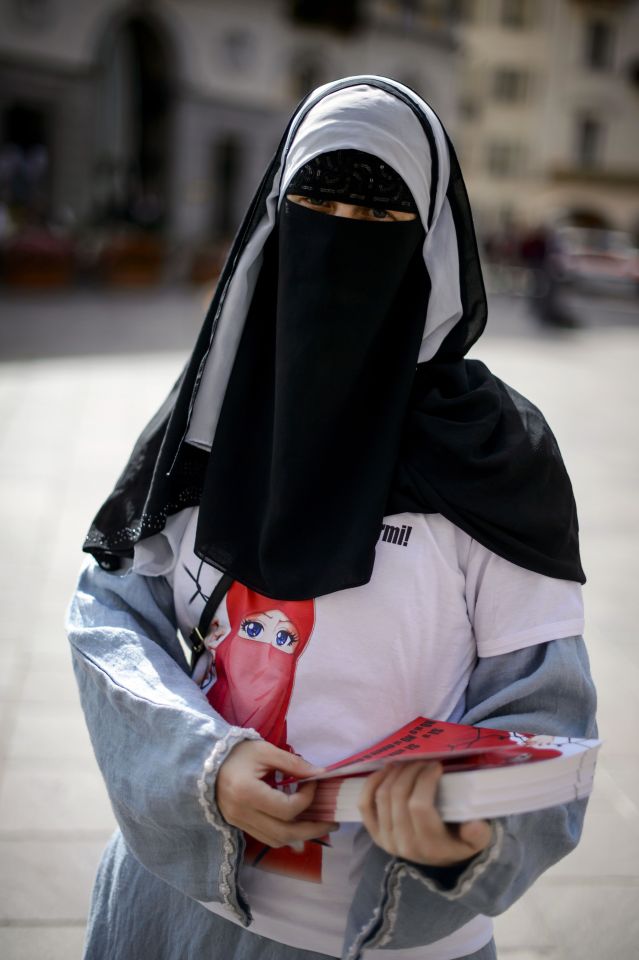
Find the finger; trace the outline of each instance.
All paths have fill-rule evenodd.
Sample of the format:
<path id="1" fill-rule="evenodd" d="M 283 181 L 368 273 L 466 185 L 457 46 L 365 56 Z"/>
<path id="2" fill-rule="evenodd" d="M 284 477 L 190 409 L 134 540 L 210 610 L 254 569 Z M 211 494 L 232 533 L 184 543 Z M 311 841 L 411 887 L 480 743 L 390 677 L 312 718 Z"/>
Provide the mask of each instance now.
<path id="1" fill-rule="evenodd" d="M 285 795 L 295 798 L 296 808 L 298 810 L 297 817 L 310 806 L 314 799 L 318 785 L 317 781 L 311 781 L 298 785 L 294 792 Z"/>
<path id="2" fill-rule="evenodd" d="M 427 771 L 428 767 L 433 765 L 425 762 L 411 762 L 398 765 L 398 771 L 392 786 L 392 796 L 395 813 L 402 814 L 404 820 L 407 803 L 420 776 Z"/>
<path id="3" fill-rule="evenodd" d="M 256 809 L 265 814 L 281 821 L 293 821 L 303 813 L 313 800 L 317 785 L 314 781 L 302 785 L 293 793 L 288 793 L 270 786 L 262 781 L 258 781 L 255 785 L 252 801 Z"/>
<path id="4" fill-rule="evenodd" d="M 266 773 L 277 769 L 284 774 L 300 779 L 312 776 L 320 772 L 322 768 L 317 767 L 310 763 L 302 757 L 274 746 L 265 741 L 260 744 L 259 759 Z"/>
<path id="5" fill-rule="evenodd" d="M 250 816 L 246 820 L 237 824 L 238 828 L 243 831 L 252 838 L 270 847 L 278 847 L 277 832 L 277 822 L 263 814 L 252 810 Z"/>
<path id="6" fill-rule="evenodd" d="M 418 842 L 421 857 L 428 857 L 435 849 L 436 845 L 448 839 L 449 832 L 441 817 L 436 805 L 437 792 L 443 769 L 440 763 L 428 763 L 422 768 L 407 802 L 407 816 L 410 821 L 413 833 Z"/>
<path id="7" fill-rule="evenodd" d="M 458 837 L 460 841 L 468 846 L 473 854 L 477 853 L 486 848 L 492 840 L 492 826 L 487 820 L 477 820 L 461 823 L 458 828 Z"/>
<path id="8" fill-rule="evenodd" d="M 280 845 L 278 839 L 278 822 L 256 811 L 252 811 L 250 817 L 244 822 L 238 824 L 239 828 L 245 832 L 250 837 L 269 847 L 276 848 Z"/>
<path id="9" fill-rule="evenodd" d="M 477 837 L 472 845 L 460 839 L 458 825 L 452 825 L 445 828 L 444 836 L 435 839 L 421 861 L 434 866 L 448 866 L 461 863 L 475 856 L 489 844 L 492 837 L 492 833 L 489 827 L 482 842 Z"/>
<path id="10" fill-rule="evenodd" d="M 408 802 L 409 812 L 414 812 L 421 816 L 431 814 L 434 821 L 442 822 L 436 807 L 437 791 L 443 771 L 442 764 L 430 762 L 421 765 L 418 776 L 415 781 Z"/>
<path id="11" fill-rule="evenodd" d="M 399 765 L 393 765 L 386 768 L 386 776 L 382 779 L 375 792 L 374 802 L 376 807 L 378 824 L 378 844 L 388 851 L 395 850 L 393 827 L 393 801 L 395 785 L 402 776 L 403 771 Z"/>
<path id="12" fill-rule="evenodd" d="M 383 780 L 387 772 L 387 768 L 382 768 L 366 777 L 361 791 L 358 803 L 358 807 L 364 825 L 373 839 L 377 839 L 378 825 L 377 809 L 375 801 L 375 794 L 378 786 Z"/>
<path id="13" fill-rule="evenodd" d="M 289 845 L 315 839 L 319 839 L 338 830 L 340 825 L 334 822 L 328 823 L 324 821 L 299 821 L 292 823 L 288 823 L 280 825 L 277 831 L 278 836 L 285 845 Z"/>
<path id="14" fill-rule="evenodd" d="M 426 769 L 428 765 L 423 763 L 410 763 L 404 765 L 392 785 L 390 811 L 392 826 L 393 848 L 397 854 L 408 859 L 414 859 L 417 855 L 421 838 L 416 832 L 415 823 L 409 812 L 409 803 L 417 782 Z"/>
<path id="15" fill-rule="evenodd" d="M 339 824 L 313 821 L 301 821 L 293 823 L 285 823 L 255 811 L 241 828 L 251 836 L 273 848 L 278 848 L 282 846 L 301 844 L 309 840 L 318 839 L 339 828 Z"/>

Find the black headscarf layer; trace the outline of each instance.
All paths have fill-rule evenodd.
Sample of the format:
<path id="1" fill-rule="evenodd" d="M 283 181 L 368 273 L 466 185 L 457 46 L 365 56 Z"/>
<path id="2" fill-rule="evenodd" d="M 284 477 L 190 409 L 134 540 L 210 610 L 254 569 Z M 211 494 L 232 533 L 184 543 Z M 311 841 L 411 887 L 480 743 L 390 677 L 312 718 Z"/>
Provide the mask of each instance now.
<path id="1" fill-rule="evenodd" d="M 450 361 L 444 360 L 420 365 L 417 370 L 388 507 L 388 513 L 414 511 L 417 503 L 422 505 L 421 513 L 440 513 L 491 551 L 522 567 L 555 578 L 586 582 L 579 556 L 577 513 L 572 489 L 557 443 L 543 415 L 530 401 L 495 376 L 480 360 Z"/>
<path id="2" fill-rule="evenodd" d="M 325 153 L 310 160 L 292 178 L 287 188 L 287 193 L 306 197 L 316 200 L 329 200 L 387 210 L 407 212 L 417 214 L 417 207 L 410 191 L 401 176 L 385 162 L 370 154 L 357 150 L 338 150 Z"/>
<path id="3" fill-rule="evenodd" d="M 423 232 L 420 220 L 379 224 L 332 218 L 285 201 L 277 227 L 265 242 L 262 265 L 233 366 L 210 452 L 185 442 L 194 401 L 229 286 L 242 253 L 265 214 L 266 200 L 281 162 L 286 135 L 237 236 L 193 354 L 169 397 L 139 438 L 121 478 L 96 517 L 83 546 L 107 569 L 116 569 L 123 557 L 132 557 L 135 544 L 163 530 L 168 517 L 186 507 L 200 505 L 195 551 L 204 559 L 266 596 L 282 599 L 304 599 L 362 584 L 370 580 L 382 518 L 396 512 L 440 513 L 492 551 L 514 563 L 544 575 L 583 582 L 574 497 L 557 445 L 541 413 L 480 363 L 463 357 L 485 327 L 486 301 L 468 199 L 453 148 L 449 143 L 451 171 L 446 194 L 456 230 L 463 314 L 430 360 L 416 366 L 430 281 L 421 252 Z M 437 177 L 437 156 L 428 119 L 402 88 L 378 78 L 354 78 L 332 85 L 332 90 L 365 83 L 388 92 L 411 107 L 422 126 L 431 149 L 431 216 Z M 306 109 L 302 105 L 291 123 L 299 125 Z"/>

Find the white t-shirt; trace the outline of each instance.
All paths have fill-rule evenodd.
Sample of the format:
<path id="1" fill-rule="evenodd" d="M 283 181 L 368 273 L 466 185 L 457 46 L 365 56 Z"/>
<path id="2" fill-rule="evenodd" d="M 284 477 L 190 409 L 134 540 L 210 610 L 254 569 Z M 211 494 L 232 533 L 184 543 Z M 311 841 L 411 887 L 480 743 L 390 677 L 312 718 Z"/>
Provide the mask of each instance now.
<path id="1" fill-rule="evenodd" d="M 456 721 L 464 713 L 465 691 L 477 657 L 488 657 L 583 632 L 583 611 L 580 585 L 529 572 L 493 554 L 440 515 L 405 514 L 386 517 L 377 546 L 374 572 L 368 584 L 295 604 L 266 599 L 235 584 L 217 611 L 209 642 L 220 671 L 225 663 L 226 681 L 216 676 L 214 662 L 202 683 L 212 704 L 232 722 L 276 731 L 277 745 L 290 748 L 316 765 L 326 765 L 368 746 L 419 715 Z M 240 880 L 255 917 L 250 931 L 296 947 L 339 956 L 348 912 L 371 840 L 361 825 L 346 824 L 330 837 L 330 846 L 316 846 L 305 880 L 268 872 L 266 856 L 258 867 L 243 863 Z M 163 570 L 172 580 L 179 628 L 186 637 L 198 622 L 205 602 L 221 575 L 193 554 L 197 509 L 184 512 L 172 529 L 180 531 L 172 570 Z M 406 960 L 447 960 L 479 950 L 493 935 L 489 918 L 479 916 L 452 935 L 428 947 L 392 952 Z M 281 693 L 271 699 L 267 687 L 271 670 Z M 211 909 L 234 920 L 220 904 L 206 904 Z M 387 950 L 366 952 L 366 957 L 390 956 Z M 144 571 L 144 555 L 136 553 L 136 566 Z M 238 700 L 231 686 L 243 687 Z M 268 710 L 278 719 L 269 727 Z M 255 712 L 250 714 L 251 697 L 256 701 Z"/>

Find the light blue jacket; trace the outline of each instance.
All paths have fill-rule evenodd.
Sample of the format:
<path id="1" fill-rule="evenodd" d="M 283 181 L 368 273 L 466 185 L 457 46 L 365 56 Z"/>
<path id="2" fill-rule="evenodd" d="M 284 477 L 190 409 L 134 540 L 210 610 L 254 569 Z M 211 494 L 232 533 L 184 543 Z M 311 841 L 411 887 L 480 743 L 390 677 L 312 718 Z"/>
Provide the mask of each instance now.
<path id="1" fill-rule="evenodd" d="M 247 928 L 252 914 L 238 882 L 244 837 L 224 821 L 215 805 L 215 777 L 232 746 L 255 733 L 226 724 L 192 680 L 177 635 L 171 588 L 163 578 L 105 572 L 91 560 L 83 571 L 69 611 L 68 627 L 81 699 L 94 748 L 120 829 L 108 846 L 100 866 L 89 919 L 86 960 L 201 960 L 212 957 L 241 960 L 312 960 L 320 955 L 266 942 L 206 910 L 197 901 L 222 901 Z M 373 845 L 351 906 L 342 954 L 343 960 L 359 960 L 369 948 L 401 949 L 435 942 L 479 914 L 496 915 L 507 909 L 544 870 L 575 848 L 581 832 L 585 801 L 494 821 L 492 845 L 463 868 L 438 869 L 421 866 L 390 856 Z M 576 636 L 477 661 L 467 692 L 464 723 L 575 736 L 594 737 L 595 694 L 583 640 Z"/>

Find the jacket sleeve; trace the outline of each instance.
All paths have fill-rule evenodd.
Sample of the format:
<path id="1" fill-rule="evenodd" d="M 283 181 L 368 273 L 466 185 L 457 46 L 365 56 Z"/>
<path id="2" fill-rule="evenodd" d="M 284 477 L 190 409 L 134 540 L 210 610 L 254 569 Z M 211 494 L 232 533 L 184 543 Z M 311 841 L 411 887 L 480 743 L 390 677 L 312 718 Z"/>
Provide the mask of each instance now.
<path id="1" fill-rule="evenodd" d="M 249 911 L 236 882 L 243 840 L 239 832 L 225 823 L 215 804 L 215 778 L 220 765 L 236 742 L 259 736 L 255 731 L 229 726 L 210 705 L 190 676 L 177 634 L 171 589 L 164 579 L 143 576 L 130 571 L 122 575 L 106 572 L 91 560 L 83 570 L 68 613 L 68 629 L 80 696 L 95 753 L 115 814 L 128 848 L 144 867 L 195 900 L 225 902 L 243 923 L 249 922 Z"/>
<path id="2" fill-rule="evenodd" d="M 495 915 L 502 913 L 526 891 L 539 875 L 575 848 L 581 833 L 586 804 L 585 799 L 529 813 L 494 820 L 492 841 L 488 848 L 467 863 L 451 868 L 431 868 L 388 856 L 377 846 L 371 851 L 362 883 L 368 890 L 361 889 L 353 904 L 361 907 L 349 918 L 352 931 L 358 930 L 359 947 L 405 948 L 435 942 L 480 914 Z M 585 647 L 581 636 L 560 639 L 478 661 L 467 689 L 466 712 L 460 722 L 482 726 L 569 736 L 596 737 L 595 714 L 596 698 Z M 377 901 L 377 909 L 366 916 L 361 906 Z"/>

